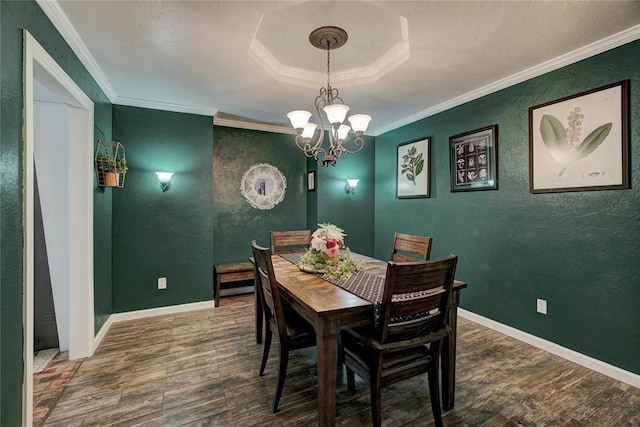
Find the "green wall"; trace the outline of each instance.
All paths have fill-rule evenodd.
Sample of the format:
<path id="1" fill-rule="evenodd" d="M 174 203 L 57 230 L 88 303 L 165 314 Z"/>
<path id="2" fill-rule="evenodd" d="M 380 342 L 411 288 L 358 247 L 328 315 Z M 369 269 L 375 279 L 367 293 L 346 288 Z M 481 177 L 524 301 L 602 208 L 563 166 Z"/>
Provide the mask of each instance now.
<path id="1" fill-rule="evenodd" d="M 345 243 L 352 251 L 368 255 L 373 255 L 374 241 L 374 170 L 375 146 L 373 137 L 365 137 L 365 147 L 358 153 L 338 159 L 337 166 L 317 167 L 317 223 L 331 222 L 345 230 L 346 235 Z M 359 184 L 354 194 L 346 194 L 344 187 L 348 178 L 360 179 Z M 316 228 L 316 224 L 309 224 L 312 231 Z"/>
<path id="2" fill-rule="evenodd" d="M 307 229 L 306 157 L 295 147 L 294 136 L 288 135 L 223 127 L 215 126 L 214 131 L 214 149 L 213 182 L 214 188 L 213 209 L 214 239 L 213 244 L 214 262 L 245 261 L 251 254 L 250 242 L 254 239 L 263 246 L 269 246 L 269 230 L 284 230 Z M 268 163 L 278 168 L 288 181 L 284 200 L 270 210 L 261 210 L 253 208 L 242 196 L 240 190 L 240 183 L 245 170 L 257 163 Z"/>
<path id="3" fill-rule="evenodd" d="M 95 124 L 108 139 L 111 135 L 111 105 L 105 95 L 39 7 L 34 1 L 1 1 L 0 6 L 0 83 L 1 89 L 0 122 L 0 237 L 0 334 L 0 426 L 17 426 L 22 424 L 23 322 L 23 195 L 23 29 L 27 29 L 75 82 L 95 103 Z M 96 327 L 101 326 L 111 309 L 110 289 L 111 285 L 109 278 L 111 267 L 109 262 L 95 262 L 95 301 Z M 96 206 L 104 207 L 101 218 L 110 223 L 110 203 L 96 192 Z M 105 246 L 108 253 L 109 239 L 105 234 L 98 234 L 93 237 L 96 254 Z"/>
<path id="4" fill-rule="evenodd" d="M 320 168 L 317 163 L 313 158 L 307 158 L 307 172 L 315 171 L 315 183 L 316 191 L 307 191 L 307 216 L 306 220 L 307 228 L 313 231 L 317 225 L 318 221 L 318 195 L 317 191 L 318 171 Z"/>
<path id="5" fill-rule="evenodd" d="M 212 296 L 212 181 L 211 177 L 213 133 L 212 117 L 121 106 L 113 106 L 113 137 L 124 145 L 129 168 L 124 187 L 113 191 L 113 312 L 121 312 L 210 300 Z M 174 172 L 171 189 L 163 193 L 154 171 Z M 157 277 L 167 277 L 167 290 L 157 290 Z"/>
<path id="6" fill-rule="evenodd" d="M 640 375 L 640 262 L 640 164 L 638 154 L 640 150 L 640 41 L 631 43 L 376 137 L 375 254 L 379 257 L 387 257 L 394 231 L 434 236 L 432 258 L 454 253 L 459 256 L 457 278 L 468 281 L 470 287 L 462 293 L 461 307 Z M 631 79 L 631 190 L 529 194 L 528 107 L 625 79 Z M 459 193 L 450 193 L 448 140 L 449 136 L 496 123 L 499 128 L 499 190 Z M 396 145 L 425 136 L 432 136 L 432 197 L 427 199 L 399 200 L 395 198 L 395 153 Z M 548 316 L 536 314 L 536 297 L 548 300 Z"/>
<path id="7" fill-rule="evenodd" d="M 314 228 L 316 222 L 333 222 L 347 231 L 347 244 L 355 251 L 388 258 L 393 231 L 434 236 L 433 257 L 453 252 L 459 254 L 458 277 L 470 283 L 462 297 L 463 308 L 636 373 L 640 373 L 640 295 L 638 254 L 640 250 L 640 197 L 639 183 L 640 115 L 640 41 L 624 46 L 387 133 L 369 141 L 362 153 L 339 160 L 336 168 L 318 168 L 294 147 L 292 136 L 212 126 L 210 117 L 113 106 L 34 0 L 0 2 L 0 81 L 1 87 L 0 136 L 0 426 L 20 425 L 22 416 L 23 180 L 23 91 L 22 28 L 26 28 L 95 103 L 95 136 L 124 142 L 130 169 L 124 189 L 95 189 L 94 198 L 95 327 L 97 332 L 111 313 L 212 299 L 212 262 L 240 260 L 250 255 L 249 240 L 268 244 L 268 230 Z M 543 194 L 528 193 L 528 107 L 624 79 L 631 79 L 631 190 Z M 499 190 L 451 194 L 449 190 L 448 136 L 494 123 L 499 125 Z M 395 146 L 425 136 L 432 136 L 432 196 L 428 199 L 399 200 L 395 198 Z M 272 211 L 255 211 L 240 195 L 239 184 L 242 174 L 252 163 L 269 162 L 283 171 L 289 184 L 286 199 Z M 173 189 L 163 194 L 153 171 L 164 169 L 174 171 Z M 306 193 L 306 170 L 317 170 L 317 192 Z M 344 194 L 345 178 L 361 179 L 355 195 Z M 537 297 L 549 300 L 549 315 L 535 314 Z M 158 276 L 168 277 L 168 290 L 158 291 L 155 284 Z"/>
<path id="8" fill-rule="evenodd" d="M 113 312 L 112 297 L 112 191 L 118 191 L 107 187 L 98 187 L 94 173 L 95 188 L 94 193 L 93 223 L 94 241 L 94 328 L 96 335 Z M 109 127 L 103 131 L 99 126 L 95 126 L 94 137 L 96 144 L 98 139 L 111 140 L 111 131 L 112 109 L 109 103 L 108 115 L 98 121 L 98 114 L 94 113 L 96 122 L 109 122 Z"/>

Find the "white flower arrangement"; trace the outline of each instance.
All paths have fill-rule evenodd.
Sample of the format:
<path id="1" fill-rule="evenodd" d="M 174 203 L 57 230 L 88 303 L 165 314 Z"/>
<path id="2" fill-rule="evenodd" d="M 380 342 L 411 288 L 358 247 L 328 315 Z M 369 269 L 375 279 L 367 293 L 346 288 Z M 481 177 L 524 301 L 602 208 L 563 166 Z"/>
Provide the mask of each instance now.
<path id="1" fill-rule="evenodd" d="M 333 224 L 328 223 L 318 224 L 319 228 L 312 234 L 310 244 L 310 249 L 302 256 L 300 268 L 306 271 L 324 273 L 331 278 L 337 279 L 350 277 L 358 268 L 359 264 L 352 258 L 349 249 L 346 248 L 345 253 L 341 254 L 340 250 L 345 248 L 344 243 L 345 234 L 344 230 Z"/>

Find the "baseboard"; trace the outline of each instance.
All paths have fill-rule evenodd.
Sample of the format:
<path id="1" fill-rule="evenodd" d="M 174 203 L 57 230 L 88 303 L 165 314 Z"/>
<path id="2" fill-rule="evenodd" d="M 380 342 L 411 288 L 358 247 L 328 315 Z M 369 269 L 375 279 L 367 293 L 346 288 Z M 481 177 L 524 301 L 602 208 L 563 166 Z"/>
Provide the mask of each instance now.
<path id="1" fill-rule="evenodd" d="M 161 307 L 141 310 L 126 312 L 112 314 L 110 317 L 114 323 L 118 322 L 162 315 L 172 314 L 205 309 L 214 308 L 214 301 L 207 301 Z"/>
<path id="2" fill-rule="evenodd" d="M 93 354 L 100 344 L 103 339 L 106 335 L 109 329 L 113 323 L 113 318 L 112 320 L 113 315 L 110 315 L 104 323 L 94 338 L 93 346 L 91 350 L 91 355 L 94 355 Z"/>
<path id="3" fill-rule="evenodd" d="M 594 358 L 585 355 L 557 344 L 522 331 L 466 310 L 459 308 L 458 311 L 459 316 L 526 343 L 602 374 L 635 387 L 640 388 L 640 375 L 627 371 Z"/>

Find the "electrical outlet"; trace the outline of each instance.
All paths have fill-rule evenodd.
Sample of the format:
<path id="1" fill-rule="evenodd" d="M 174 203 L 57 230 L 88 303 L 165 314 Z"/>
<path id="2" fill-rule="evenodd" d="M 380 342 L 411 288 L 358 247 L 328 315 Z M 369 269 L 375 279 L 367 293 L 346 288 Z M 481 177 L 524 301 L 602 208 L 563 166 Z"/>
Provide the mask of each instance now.
<path id="1" fill-rule="evenodd" d="M 161 277 L 159 278 L 157 283 L 158 289 L 166 289 L 167 287 L 167 281 L 166 277 Z"/>
<path id="2" fill-rule="evenodd" d="M 543 314 L 547 315 L 547 301 L 543 299 L 539 299 L 538 297 L 537 302 L 537 312 Z"/>

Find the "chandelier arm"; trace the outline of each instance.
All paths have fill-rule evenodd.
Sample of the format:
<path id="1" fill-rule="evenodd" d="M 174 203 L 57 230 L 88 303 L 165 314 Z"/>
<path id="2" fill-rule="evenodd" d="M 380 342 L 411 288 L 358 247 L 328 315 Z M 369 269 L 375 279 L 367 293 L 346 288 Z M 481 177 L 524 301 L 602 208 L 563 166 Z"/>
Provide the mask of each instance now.
<path id="1" fill-rule="evenodd" d="M 325 124 L 321 113 L 321 109 L 327 104 L 327 99 L 325 94 L 330 93 L 326 88 L 321 88 L 320 95 L 316 97 L 315 104 L 316 113 L 318 118 L 320 135 L 317 143 L 315 147 L 319 147 L 322 143 L 324 139 L 325 133 Z M 332 129 L 330 123 L 328 126 L 329 140 L 330 144 L 329 149 L 331 152 L 331 149 L 334 145 L 332 134 Z"/>
<path id="2" fill-rule="evenodd" d="M 353 145 L 354 147 L 353 149 L 349 149 L 343 144 L 348 140 L 342 141 L 336 149 L 340 151 L 339 158 L 347 154 L 353 154 L 357 153 L 363 149 L 365 143 L 363 138 L 354 135 L 354 137 L 352 140 L 348 141 L 348 145 Z"/>
<path id="3" fill-rule="evenodd" d="M 318 165 L 325 166 L 324 158 L 327 157 L 327 152 L 320 146 L 316 144 L 313 148 L 308 141 L 304 141 L 306 138 L 296 138 L 296 143 L 298 147 L 307 157 L 312 158 L 317 161 Z M 335 161 L 332 163 L 335 164 Z"/>
<path id="4" fill-rule="evenodd" d="M 343 99 L 339 96 L 339 92 L 337 88 L 330 88 L 330 94 L 331 104 L 339 103 L 344 105 L 344 103 Z M 335 102 L 338 101 L 340 102 Z"/>

